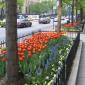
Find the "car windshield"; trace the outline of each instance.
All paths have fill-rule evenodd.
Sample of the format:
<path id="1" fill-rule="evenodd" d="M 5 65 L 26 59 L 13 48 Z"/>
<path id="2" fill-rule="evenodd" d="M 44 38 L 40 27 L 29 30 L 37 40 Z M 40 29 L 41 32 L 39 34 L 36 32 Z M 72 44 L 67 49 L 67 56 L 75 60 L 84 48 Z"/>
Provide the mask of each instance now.
<path id="1" fill-rule="evenodd" d="M 20 15 L 17 15 L 17 19 L 25 19 L 25 17 Z"/>
<path id="2" fill-rule="evenodd" d="M 44 18 L 48 16 L 45 15 L 40 15 L 39 18 Z"/>

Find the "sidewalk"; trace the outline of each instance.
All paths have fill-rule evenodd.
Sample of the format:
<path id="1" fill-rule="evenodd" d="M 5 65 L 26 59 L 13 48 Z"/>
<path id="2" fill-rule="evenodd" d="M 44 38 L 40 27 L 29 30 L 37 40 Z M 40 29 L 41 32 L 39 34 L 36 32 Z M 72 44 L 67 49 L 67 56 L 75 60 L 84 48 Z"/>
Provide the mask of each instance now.
<path id="1" fill-rule="evenodd" d="M 80 62 L 79 67 L 77 78 L 76 85 L 85 85 L 85 42 L 83 42 L 83 44 L 82 49 Z"/>
<path id="2" fill-rule="evenodd" d="M 85 27 L 83 33 L 80 34 L 80 42 L 76 56 L 75 60 L 74 61 L 72 69 L 69 80 L 67 84 L 68 85 L 85 85 Z"/>
<path id="3" fill-rule="evenodd" d="M 82 48 L 81 55 L 80 58 L 81 56 L 80 60 L 78 72 L 76 83 L 76 85 L 85 85 L 85 34 L 81 34 L 81 40 L 83 41 Z M 85 32 L 84 31 L 84 33 L 85 33 Z"/>

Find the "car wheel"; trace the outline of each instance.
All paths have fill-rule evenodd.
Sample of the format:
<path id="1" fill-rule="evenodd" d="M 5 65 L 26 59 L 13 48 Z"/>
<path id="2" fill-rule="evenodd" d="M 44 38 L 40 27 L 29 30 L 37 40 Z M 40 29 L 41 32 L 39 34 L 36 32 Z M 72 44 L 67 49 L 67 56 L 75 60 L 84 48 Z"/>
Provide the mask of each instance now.
<path id="1" fill-rule="evenodd" d="M 41 22 L 38 23 L 41 24 Z"/>
<path id="2" fill-rule="evenodd" d="M 20 28 L 22 28 L 26 27 L 26 24 L 24 23 L 23 22 L 20 26 Z"/>
<path id="3" fill-rule="evenodd" d="M 24 23 L 24 27 L 27 27 L 26 23 Z"/>
<path id="4" fill-rule="evenodd" d="M 32 25 L 32 23 L 30 23 L 30 28 Z"/>
<path id="5" fill-rule="evenodd" d="M 30 21 L 28 24 L 27 22 L 27 27 L 31 27 L 32 23 Z"/>

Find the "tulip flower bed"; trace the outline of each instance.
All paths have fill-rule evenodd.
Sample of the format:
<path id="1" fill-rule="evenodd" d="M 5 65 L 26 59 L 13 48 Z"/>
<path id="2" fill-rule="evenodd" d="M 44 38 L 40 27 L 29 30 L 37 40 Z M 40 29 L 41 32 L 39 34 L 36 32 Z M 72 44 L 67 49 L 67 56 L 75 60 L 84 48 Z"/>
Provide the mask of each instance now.
<path id="1" fill-rule="evenodd" d="M 37 33 L 33 35 L 31 36 L 33 37 L 27 38 L 23 41 L 19 43 L 18 44 L 18 49 L 19 65 L 21 70 L 25 76 L 26 83 L 29 85 L 49 85 L 53 82 L 51 82 L 56 76 L 56 74 L 59 68 L 62 66 L 63 62 L 63 61 L 66 57 L 68 53 L 70 48 L 71 48 L 72 44 L 73 41 L 71 40 L 67 37 L 66 37 L 64 32 L 58 32 L 60 33 L 52 32 L 41 32 Z M 3 76 L 4 74 L 4 70 L 6 62 L 6 49 L 1 49 L 0 64 L 0 76 Z"/>
<path id="2" fill-rule="evenodd" d="M 78 22 L 74 22 L 72 23 L 64 24 L 62 28 L 62 30 L 67 31 L 82 31 L 82 24 L 81 24 Z"/>

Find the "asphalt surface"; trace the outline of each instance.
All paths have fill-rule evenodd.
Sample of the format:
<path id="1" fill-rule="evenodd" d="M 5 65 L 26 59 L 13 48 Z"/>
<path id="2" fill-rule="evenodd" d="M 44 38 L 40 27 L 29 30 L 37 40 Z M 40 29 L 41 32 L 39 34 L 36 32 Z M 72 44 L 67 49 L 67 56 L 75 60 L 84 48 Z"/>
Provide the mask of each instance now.
<path id="1" fill-rule="evenodd" d="M 37 32 L 41 30 L 42 31 L 50 31 L 54 30 L 55 26 L 56 24 L 57 26 L 57 22 L 54 22 L 54 24 L 52 19 L 51 22 L 48 24 L 39 24 L 38 21 L 34 20 L 36 21 L 32 21 L 32 27 L 21 28 L 17 28 L 17 36 L 19 37 L 30 34 L 33 32 Z M 0 28 L 0 41 L 6 40 L 6 28 Z M 65 20 L 64 20 L 60 23 L 65 23 L 67 21 Z"/>
<path id="2" fill-rule="evenodd" d="M 31 22 L 33 23 L 32 26 L 32 27 L 18 28 L 17 29 L 17 36 L 20 37 L 24 35 L 31 34 L 32 32 L 36 32 L 40 30 L 44 30 L 50 28 L 51 27 L 52 29 L 53 24 L 52 26 L 52 22 L 49 24 L 38 24 L 38 22 L 37 21 L 33 21 L 35 22 Z M 6 28 L 0 28 L 0 41 L 2 41 L 6 39 Z"/>

